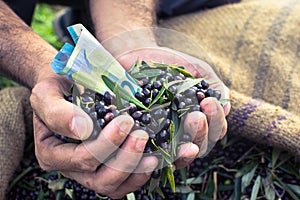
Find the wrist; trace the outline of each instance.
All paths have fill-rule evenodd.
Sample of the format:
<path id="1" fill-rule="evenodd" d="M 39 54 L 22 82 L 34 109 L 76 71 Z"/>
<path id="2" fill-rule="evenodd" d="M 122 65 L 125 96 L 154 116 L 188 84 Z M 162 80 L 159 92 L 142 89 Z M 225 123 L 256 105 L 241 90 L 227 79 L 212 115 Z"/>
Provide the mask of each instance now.
<path id="1" fill-rule="evenodd" d="M 153 48 L 158 46 L 155 36 L 155 28 L 139 28 L 141 29 L 137 29 L 124 32 L 118 34 L 110 37 L 107 39 L 102 41 L 101 44 L 115 57 L 121 56 L 123 54 L 143 48 Z"/>
<path id="2" fill-rule="evenodd" d="M 108 0 L 91 0 L 90 3 L 91 14 L 94 25 L 95 34 L 98 40 L 101 42 L 120 35 L 124 33 L 129 32 L 140 29 L 155 27 L 157 25 L 156 18 L 156 10 L 157 0 L 132 1 L 124 0 L 118 0 L 114 1 Z"/>

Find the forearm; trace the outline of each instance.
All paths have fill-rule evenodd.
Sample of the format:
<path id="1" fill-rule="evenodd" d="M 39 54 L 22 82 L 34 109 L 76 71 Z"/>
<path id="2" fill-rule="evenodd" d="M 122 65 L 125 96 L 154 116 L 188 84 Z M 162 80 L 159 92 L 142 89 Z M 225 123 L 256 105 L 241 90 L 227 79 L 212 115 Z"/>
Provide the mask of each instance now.
<path id="1" fill-rule="evenodd" d="M 49 65 L 51 61 L 57 52 L 52 46 L 32 31 L 32 29 L 25 24 L 4 2 L 0 0 L 0 68 L 0 72 L 20 83 L 30 88 L 31 88 L 41 79 L 54 75 Z"/>
<path id="2" fill-rule="evenodd" d="M 90 4 L 92 19 L 94 25 L 96 37 L 101 41 L 102 41 L 120 33 L 127 31 L 135 30 L 141 28 L 152 27 L 156 25 L 156 7 L 159 0 L 143 0 L 139 1 L 127 0 L 91 0 Z"/>

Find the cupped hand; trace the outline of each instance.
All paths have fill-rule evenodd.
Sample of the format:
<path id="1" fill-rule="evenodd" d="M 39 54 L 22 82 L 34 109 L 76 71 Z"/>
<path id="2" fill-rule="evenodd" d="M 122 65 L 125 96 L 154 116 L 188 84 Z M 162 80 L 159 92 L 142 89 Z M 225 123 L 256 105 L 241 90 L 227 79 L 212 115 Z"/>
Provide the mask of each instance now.
<path id="1" fill-rule="evenodd" d="M 148 139 L 148 134 L 142 130 L 130 131 L 134 123 L 132 118 L 127 115 L 121 115 L 112 120 L 101 132 L 97 138 L 93 140 L 86 139 L 92 134 L 93 127 L 93 123 L 89 116 L 82 110 L 78 107 L 64 99 L 64 93 L 70 89 L 71 83 L 67 80 L 58 76 L 54 76 L 43 80 L 36 84 L 32 91 L 30 99 L 34 112 L 34 135 L 36 156 L 41 167 L 46 170 L 56 170 L 61 171 L 64 176 L 74 179 L 85 187 L 112 198 L 120 198 L 128 193 L 136 190 L 146 183 L 150 177 L 152 172 L 156 167 L 158 161 L 155 156 L 142 157 L 144 148 Z M 66 143 L 57 138 L 54 133 L 57 133 L 78 140 L 82 140 L 81 144 L 73 143 Z"/>
<path id="2" fill-rule="evenodd" d="M 191 163 L 195 158 L 205 156 L 212 148 L 217 141 L 225 136 L 227 129 L 227 122 L 225 118 L 228 114 L 230 110 L 230 102 L 228 102 L 224 105 L 221 105 L 217 99 L 209 96 L 200 102 L 201 111 L 195 111 L 188 114 L 187 115 L 184 121 L 184 132 L 190 135 L 193 139 L 192 141 L 181 145 L 178 149 L 178 157 L 175 162 L 176 168 L 184 167 Z M 141 61 L 143 60 L 147 62 L 155 62 L 169 64 L 176 64 L 180 66 L 184 66 L 186 70 L 190 72 L 195 77 L 200 78 L 202 77 L 209 81 L 214 83 L 210 87 L 221 92 L 221 99 L 229 99 L 229 90 L 220 79 L 213 70 L 206 62 L 191 56 L 168 48 L 156 47 L 149 48 L 141 48 L 126 52 L 116 57 L 126 70 L 129 70 L 133 63 L 138 59 Z"/>

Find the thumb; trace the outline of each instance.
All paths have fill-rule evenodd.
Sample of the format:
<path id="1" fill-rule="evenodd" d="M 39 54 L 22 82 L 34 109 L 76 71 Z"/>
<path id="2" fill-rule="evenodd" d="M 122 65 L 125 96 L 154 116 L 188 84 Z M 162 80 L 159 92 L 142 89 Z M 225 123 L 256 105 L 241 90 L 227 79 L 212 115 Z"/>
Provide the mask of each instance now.
<path id="1" fill-rule="evenodd" d="M 54 132 L 71 138 L 78 139 L 87 139 L 91 135 L 93 128 L 93 124 L 92 120 L 82 109 L 75 105 L 65 100 L 63 94 L 62 89 L 57 82 L 52 80 L 48 80 L 42 82 L 38 84 L 33 88 L 32 93 L 30 99 L 31 104 L 34 110 L 40 118 L 50 130 Z"/>

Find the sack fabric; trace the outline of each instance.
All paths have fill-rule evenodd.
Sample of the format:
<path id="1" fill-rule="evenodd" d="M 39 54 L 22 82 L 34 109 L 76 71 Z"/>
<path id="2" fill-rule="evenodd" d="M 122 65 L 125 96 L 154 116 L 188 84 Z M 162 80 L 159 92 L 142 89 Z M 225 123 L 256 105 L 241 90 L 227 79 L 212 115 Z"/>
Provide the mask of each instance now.
<path id="1" fill-rule="evenodd" d="M 257 142 L 282 148 L 300 157 L 300 104 L 300 66 L 299 62 L 300 54 L 300 0 L 294 0 L 279 1 L 275 0 L 243 0 L 242 2 L 184 15 L 161 21 L 159 26 L 179 31 L 185 34 L 202 47 L 205 52 L 209 55 L 215 66 L 215 70 L 219 72 L 221 78 L 231 90 L 231 96 L 232 110 L 228 117 L 229 133 L 238 136 L 242 136 Z M 32 113 L 29 102 L 30 91 L 23 87 L 15 87 L 0 91 L 0 179 L 0 199 L 3 199 L 4 192 L 10 179 L 22 156 L 24 147 L 25 133 L 32 133 Z M 179 46 L 185 46 L 181 42 Z"/>
<path id="2" fill-rule="evenodd" d="M 23 154 L 24 145 L 26 133 L 32 133 L 32 111 L 30 107 L 29 101 L 29 97 L 30 91 L 23 87 L 11 87 L 0 91 L 0 156 L 0 199 L 4 199 L 5 192 L 9 182 L 15 170 L 19 164 Z"/>
<path id="3" fill-rule="evenodd" d="M 300 154 L 300 62 L 300 0 L 294 0 L 280 1 L 276 0 L 244 0 L 239 3 L 230 4 L 165 20 L 160 21 L 160 27 L 172 29 L 184 34 L 203 49 L 209 55 L 215 66 L 215 70 L 220 73 L 220 77 L 231 90 L 231 96 L 232 110 L 228 117 L 229 127 L 229 134 L 246 137 L 257 142 L 282 148 L 289 151 L 299 158 Z M 183 49 L 184 41 L 176 45 Z"/>

